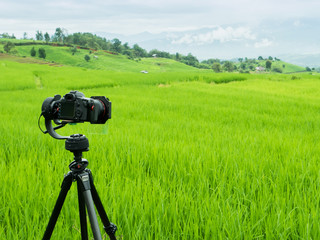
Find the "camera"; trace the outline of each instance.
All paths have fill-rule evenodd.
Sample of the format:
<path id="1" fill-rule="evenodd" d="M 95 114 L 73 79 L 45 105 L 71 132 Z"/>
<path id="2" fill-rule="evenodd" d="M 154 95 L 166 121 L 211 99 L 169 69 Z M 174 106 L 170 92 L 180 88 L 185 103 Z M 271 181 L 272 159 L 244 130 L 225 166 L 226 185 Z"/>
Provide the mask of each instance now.
<path id="1" fill-rule="evenodd" d="M 76 91 L 71 91 L 62 97 L 60 95 L 56 95 L 53 97 L 49 97 L 43 102 L 42 107 L 42 114 L 45 119 L 53 120 L 55 121 L 60 120 L 66 122 L 78 123 L 83 122 L 89 122 L 92 124 L 103 124 L 109 119 L 111 119 L 111 103 L 107 97 L 103 96 L 93 96 L 90 98 L 86 98 L 82 92 Z"/>

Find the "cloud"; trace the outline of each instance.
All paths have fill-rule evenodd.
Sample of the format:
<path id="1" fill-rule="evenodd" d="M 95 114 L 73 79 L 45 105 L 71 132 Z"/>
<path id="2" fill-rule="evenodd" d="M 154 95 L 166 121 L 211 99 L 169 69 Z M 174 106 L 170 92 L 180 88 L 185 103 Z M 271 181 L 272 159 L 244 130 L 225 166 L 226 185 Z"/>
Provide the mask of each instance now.
<path id="1" fill-rule="evenodd" d="M 264 48 L 269 47 L 273 45 L 273 42 L 268 39 L 265 38 L 263 39 L 259 42 L 256 42 L 254 45 L 255 48 Z"/>
<path id="2" fill-rule="evenodd" d="M 186 34 L 183 36 L 177 39 L 172 40 L 172 44 L 195 44 L 200 45 L 213 43 L 214 41 L 218 41 L 222 43 L 233 41 L 251 40 L 255 40 L 256 36 L 252 33 L 250 29 L 246 27 L 240 27 L 236 28 L 230 27 L 222 28 L 224 27 L 218 27 L 218 28 L 208 32 L 199 34 Z"/>

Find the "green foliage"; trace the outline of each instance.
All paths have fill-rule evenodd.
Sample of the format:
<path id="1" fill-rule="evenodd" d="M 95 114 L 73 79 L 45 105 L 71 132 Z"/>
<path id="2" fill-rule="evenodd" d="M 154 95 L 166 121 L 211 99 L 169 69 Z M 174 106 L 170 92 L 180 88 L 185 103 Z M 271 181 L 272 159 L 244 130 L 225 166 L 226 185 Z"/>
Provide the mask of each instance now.
<path id="1" fill-rule="evenodd" d="M 46 32 L 44 36 L 45 41 L 47 44 L 50 40 L 50 35 Z"/>
<path id="2" fill-rule="evenodd" d="M 234 70 L 234 64 L 230 61 L 225 61 L 222 68 L 226 71 L 231 72 Z"/>
<path id="3" fill-rule="evenodd" d="M 15 48 L 15 44 L 13 42 L 9 41 L 8 41 L 4 44 L 3 48 L 6 53 L 8 53 L 14 49 Z"/>
<path id="4" fill-rule="evenodd" d="M 268 60 L 266 62 L 266 69 L 270 69 L 269 70 L 271 69 L 272 61 Z"/>
<path id="5" fill-rule="evenodd" d="M 121 53 L 121 41 L 118 39 L 116 38 L 111 41 L 112 43 L 112 49 L 114 52 Z"/>
<path id="6" fill-rule="evenodd" d="M 41 58 L 45 59 L 46 57 L 46 52 L 44 48 L 39 48 L 38 53 L 39 58 Z"/>
<path id="7" fill-rule="evenodd" d="M 60 43 L 64 42 L 66 35 L 65 30 L 64 30 L 61 28 L 56 28 L 56 30 L 53 36 L 52 37 L 52 41 L 55 42 L 60 42 Z"/>
<path id="8" fill-rule="evenodd" d="M 197 67 L 199 63 L 198 59 L 190 53 L 186 56 L 182 56 L 181 58 L 181 62 L 182 62 L 188 65 L 192 66 Z"/>
<path id="9" fill-rule="evenodd" d="M 0 40 L 1 38 L 10 39 L 16 39 L 16 38 L 13 33 L 11 36 L 7 33 L 2 33 L 4 34 L 0 34 Z"/>
<path id="10" fill-rule="evenodd" d="M 282 68 L 278 67 L 273 67 L 272 70 L 273 72 L 282 73 L 283 72 Z"/>
<path id="11" fill-rule="evenodd" d="M 78 47 L 74 46 L 70 48 L 70 50 L 73 56 L 77 51 L 77 48 Z"/>
<path id="12" fill-rule="evenodd" d="M 33 46 L 30 52 L 30 55 L 33 57 L 37 56 L 36 55 L 36 51 L 34 47 Z"/>
<path id="13" fill-rule="evenodd" d="M 84 58 L 87 62 L 91 59 L 89 55 L 86 54 L 84 57 Z"/>
<path id="14" fill-rule="evenodd" d="M 36 40 L 41 41 L 44 39 L 42 32 L 38 30 L 36 33 Z"/>

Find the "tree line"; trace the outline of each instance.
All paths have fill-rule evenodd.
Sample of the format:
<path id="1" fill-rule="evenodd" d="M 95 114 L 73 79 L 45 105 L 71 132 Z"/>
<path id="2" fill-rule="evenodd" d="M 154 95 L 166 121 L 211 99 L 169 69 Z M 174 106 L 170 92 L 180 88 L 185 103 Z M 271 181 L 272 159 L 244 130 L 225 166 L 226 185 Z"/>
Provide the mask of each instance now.
<path id="1" fill-rule="evenodd" d="M 162 51 L 155 49 L 148 51 L 144 49 L 137 44 L 134 44 L 131 48 L 128 42 L 123 43 L 117 38 L 110 40 L 96 35 L 91 33 L 79 33 L 68 34 L 66 29 L 60 28 L 56 28 L 55 32 L 50 36 L 48 32 L 44 33 L 40 30 L 36 31 L 35 38 L 34 40 L 47 42 L 47 44 L 52 43 L 56 43 L 66 45 L 70 45 L 74 46 L 74 51 L 76 51 L 75 46 L 80 46 L 92 50 L 102 50 L 109 51 L 113 53 L 126 55 L 130 59 L 140 59 L 146 57 L 158 57 L 172 59 L 186 64 L 192 66 L 197 67 L 201 66 L 198 59 L 190 53 L 186 56 L 180 53 L 172 54 L 168 52 Z M 5 33 L 4 34 L 0 34 L 0 38 L 15 38 L 14 35 L 10 36 L 9 34 Z M 23 39 L 28 39 L 27 33 L 24 33 Z"/>

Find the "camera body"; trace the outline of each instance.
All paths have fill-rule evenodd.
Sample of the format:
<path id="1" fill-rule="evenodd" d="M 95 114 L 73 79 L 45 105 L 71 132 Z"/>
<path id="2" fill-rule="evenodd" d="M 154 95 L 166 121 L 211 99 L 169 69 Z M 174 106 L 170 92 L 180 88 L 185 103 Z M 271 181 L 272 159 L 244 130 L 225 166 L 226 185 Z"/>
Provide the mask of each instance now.
<path id="1" fill-rule="evenodd" d="M 47 119 L 54 120 L 61 120 L 67 122 L 89 122 L 93 124 L 103 124 L 109 119 L 111 119 L 111 103 L 107 97 L 101 96 L 93 96 L 90 98 L 86 98 L 82 92 L 76 91 L 71 91 L 62 97 L 59 95 L 55 95 L 52 99 L 52 97 L 47 98 L 43 103 L 42 108 L 42 112 L 43 116 Z"/>

